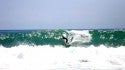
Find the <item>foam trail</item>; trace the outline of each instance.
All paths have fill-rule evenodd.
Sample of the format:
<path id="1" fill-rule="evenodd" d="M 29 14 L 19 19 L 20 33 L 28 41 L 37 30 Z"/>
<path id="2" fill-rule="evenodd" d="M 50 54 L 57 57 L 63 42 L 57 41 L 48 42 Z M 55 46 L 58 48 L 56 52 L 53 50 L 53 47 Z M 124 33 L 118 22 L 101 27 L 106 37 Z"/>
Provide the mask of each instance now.
<path id="1" fill-rule="evenodd" d="M 124 70 L 125 68 L 125 50 L 124 52 L 125 47 L 123 46 L 122 48 L 122 46 L 118 48 L 106 48 L 106 47 L 102 45 L 98 47 L 91 46 L 87 48 L 81 47 L 74 47 L 66 48 L 58 46 L 54 47 L 50 47 L 49 45 L 39 46 L 32 47 L 32 46 L 25 45 L 21 45 L 17 47 L 7 48 L 5 48 L 1 46 L 0 49 L 0 70 Z"/>

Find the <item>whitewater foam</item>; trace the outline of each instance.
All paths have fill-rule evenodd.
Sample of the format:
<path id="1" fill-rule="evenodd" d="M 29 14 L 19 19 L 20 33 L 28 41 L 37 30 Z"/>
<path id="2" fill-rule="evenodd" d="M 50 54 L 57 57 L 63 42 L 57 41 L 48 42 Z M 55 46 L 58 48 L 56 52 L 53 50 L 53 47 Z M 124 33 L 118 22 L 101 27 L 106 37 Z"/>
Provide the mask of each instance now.
<path id="1" fill-rule="evenodd" d="M 69 34 L 68 40 L 69 40 L 71 45 L 74 46 L 78 46 L 82 45 L 86 43 L 89 43 L 90 42 L 92 38 L 90 32 L 89 34 L 89 30 L 71 30 L 66 32 L 70 33 Z M 71 38 L 71 42 L 70 40 Z"/>
<path id="2" fill-rule="evenodd" d="M 125 46 L 123 46 L 116 48 L 111 48 L 113 47 L 107 48 L 106 46 L 102 45 L 98 47 L 96 47 L 92 45 L 91 46 L 87 48 L 83 47 L 73 47 L 65 48 L 62 46 L 58 46 L 52 47 L 48 45 L 40 46 L 32 46 L 24 45 L 20 45 L 16 47 L 6 48 L 5 49 L 2 45 L 0 48 L 0 70 L 125 70 L 125 50 L 124 52 Z"/>

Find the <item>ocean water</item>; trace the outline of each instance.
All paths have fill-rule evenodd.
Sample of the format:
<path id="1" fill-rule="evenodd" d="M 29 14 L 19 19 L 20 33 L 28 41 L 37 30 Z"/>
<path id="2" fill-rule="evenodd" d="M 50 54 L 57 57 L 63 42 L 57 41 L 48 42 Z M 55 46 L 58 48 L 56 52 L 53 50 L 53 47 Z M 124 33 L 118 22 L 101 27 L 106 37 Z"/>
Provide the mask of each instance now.
<path id="1" fill-rule="evenodd" d="M 1 30 L 0 33 L 0 70 L 125 70 L 125 30 L 75 30 L 69 29 L 71 30 Z M 61 36 L 64 36 L 68 40 L 67 44 L 64 38 Z M 68 47 L 67 45 L 68 43 Z"/>

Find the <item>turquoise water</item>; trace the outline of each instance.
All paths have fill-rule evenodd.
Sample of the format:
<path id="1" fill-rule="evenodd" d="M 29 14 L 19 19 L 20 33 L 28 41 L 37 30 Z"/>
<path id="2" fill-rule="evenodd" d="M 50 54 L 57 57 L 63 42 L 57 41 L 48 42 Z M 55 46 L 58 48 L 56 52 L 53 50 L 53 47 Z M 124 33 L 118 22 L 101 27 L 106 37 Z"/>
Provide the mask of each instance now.
<path id="1" fill-rule="evenodd" d="M 70 47 L 74 46 L 76 47 L 80 46 L 85 47 L 92 45 L 96 46 L 103 45 L 109 46 L 111 47 L 115 47 L 124 46 L 125 44 L 125 31 L 123 30 L 63 30 L 59 29 L 61 30 L 1 30 L 0 33 L 0 45 L 4 46 L 5 47 L 11 47 L 18 46 L 23 44 L 24 45 L 33 45 L 31 46 L 38 45 L 49 45 L 53 46 L 57 45 L 61 45 L 66 47 L 66 44 L 63 38 L 62 39 L 62 35 L 65 35 L 69 41 L 73 36 L 73 40 L 71 41 L 70 42 L 71 46 Z"/>

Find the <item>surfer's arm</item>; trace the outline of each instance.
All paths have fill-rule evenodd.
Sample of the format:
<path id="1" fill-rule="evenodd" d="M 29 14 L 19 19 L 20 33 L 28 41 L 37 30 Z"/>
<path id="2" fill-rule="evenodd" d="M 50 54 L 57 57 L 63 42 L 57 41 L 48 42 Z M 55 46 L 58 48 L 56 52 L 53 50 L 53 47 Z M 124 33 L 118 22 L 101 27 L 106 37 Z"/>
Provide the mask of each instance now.
<path id="1" fill-rule="evenodd" d="M 72 43 L 73 38 L 72 36 L 71 41 Z"/>

